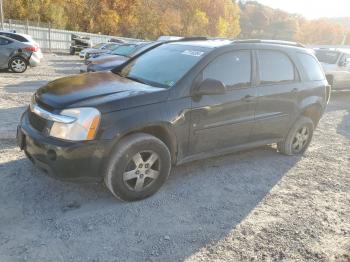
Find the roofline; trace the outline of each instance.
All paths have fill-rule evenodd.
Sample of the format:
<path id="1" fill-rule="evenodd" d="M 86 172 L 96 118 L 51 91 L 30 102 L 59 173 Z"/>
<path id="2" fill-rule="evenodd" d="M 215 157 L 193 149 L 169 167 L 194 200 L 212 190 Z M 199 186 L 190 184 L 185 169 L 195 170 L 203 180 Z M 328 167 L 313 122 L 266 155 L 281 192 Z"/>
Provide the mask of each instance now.
<path id="1" fill-rule="evenodd" d="M 180 42 L 195 41 L 216 40 L 227 40 L 232 41 L 232 44 L 238 44 L 242 43 L 251 44 L 271 44 L 289 46 L 297 47 L 302 48 L 307 48 L 306 46 L 298 42 L 286 41 L 282 40 L 278 40 L 258 39 L 232 39 L 228 38 L 212 37 L 198 36 L 194 36 L 196 37 L 185 37 L 175 40 L 169 41 L 174 42 Z"/>
<path id="2" fill-rule="evenodd" d="M 269 44 L 284 45 L 288 46 L 292 46 L 297 47 L 306 48 L 306 46 L 300 43 L 296 42 L 279 40 L 274 40 L 256 39 L 240 39 L 236 40 L 233 40 L 233 43 L 251 43 L 256 44 L 254 43 Z"/>

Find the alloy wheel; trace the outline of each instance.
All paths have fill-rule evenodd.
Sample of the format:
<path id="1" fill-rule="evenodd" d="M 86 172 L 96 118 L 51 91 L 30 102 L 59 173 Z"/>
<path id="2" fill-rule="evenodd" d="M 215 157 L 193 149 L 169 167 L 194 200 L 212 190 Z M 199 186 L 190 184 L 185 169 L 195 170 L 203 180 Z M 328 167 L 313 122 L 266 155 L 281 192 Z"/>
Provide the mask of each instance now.
<path id="1" fill-rule="evenodd" d="M 11 69 L 16 72 L 22 72 L 26 69 L 26 65 L 24 61 L 21 59 L 18 58 L 14 59 L 11 63 Z"/>
<path id="2" fill-rule="evenodd" d="M 138 192 L 142 191 L 146 188 L 152 185 L 157 179 L 159 175 L 160 171 L 160 158 L 155 152 L 151 151 L 142 151 L 134 155 L 128 164 L 123 174 L 123 180 L 125 184 L 130 190 Z"/>
<path id="3" fill-rule="evenodd" d="M 309 140 L 310 132 L 308 128 L 309 127 L 303 126 L 305 127 L 301 127 L 296 133 L 293 139 L 292 146 L 294 153 L 298 153 L 302 152 L 307 145 Z"/>

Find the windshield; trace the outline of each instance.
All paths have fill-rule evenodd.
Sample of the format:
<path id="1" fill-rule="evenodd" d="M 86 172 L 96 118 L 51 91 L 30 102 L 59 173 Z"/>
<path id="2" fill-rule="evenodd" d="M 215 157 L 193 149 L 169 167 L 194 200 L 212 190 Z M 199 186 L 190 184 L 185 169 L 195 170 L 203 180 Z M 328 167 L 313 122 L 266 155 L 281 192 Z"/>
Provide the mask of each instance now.
<path id="1" fill-rule="evenodd" d="M 137 47 L 137 45 L 123 45 L 119 46 L 111 51 L 111 54 L 116 55 L 124 56 L 128 56 L 134 52 Z"/>
<path id="2" fill-rule="evenodd" d="M 102 49 L 112 50 L 116 48 L 117 47 L 119 46 L 116 44 L 106 44 Z"/>
<path id="3" fill-rule="evenodd" d="M 316 56 L 320 62 L 326 63 L 329 64 L 335 64 L 337 61 L 340 53 L 335 51 L 319 50 L 316 51 Z"/>
<path id="4" fill-rule="evenodd" d="M 106 44 L 102 43 L 98 43 L 100 44 L 95 44 L 97 45 L 93 46 L 93 48 L 98 49 L 104 46 Z"/>
<path id="5" fill-rule="evenodd" d="M 149 51 L 129 63 L 117 73 L 124 77 L 153 86 L 167 88 L 174 85 L 196 64 L 200 61 L 209 50 L 207 48 L 174 44 L 166 44 Z"/>

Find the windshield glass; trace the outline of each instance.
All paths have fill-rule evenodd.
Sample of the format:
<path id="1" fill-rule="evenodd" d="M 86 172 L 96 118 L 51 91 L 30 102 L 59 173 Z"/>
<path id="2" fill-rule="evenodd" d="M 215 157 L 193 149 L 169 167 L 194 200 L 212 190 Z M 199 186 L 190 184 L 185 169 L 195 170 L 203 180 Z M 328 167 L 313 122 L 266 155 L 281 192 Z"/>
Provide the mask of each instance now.
<path id="1" fill-rule="evenodd" d="M 116 55 L 124 56 L 128 56 L 132 53 L 134 52 L 137 47 L 137 45 L 122 45 L 120 46 L 119 46 L 111 51 L 111 54 Z"/>
<path id="2" fill-rule="evenodd" d="M 316 56 L 320 62 L 321 62 L 329 64 L 335 64 L 337 61 L 339 56 L 339 52 L 333 51 L 321 50 L 317 50 L 316 52 Z"/>
<path id="3" fill-rule="evenodd" d="M 101 49 L 112 50 L 119 46 L 120 45 L 114 44 L 108 44 L 106 45 Z"/>
<path id="4" fill-rule="evenodd" d="M 104 46 L 106 44 L 102 43 L 98 43 L 100 44 L 95 44 L 97 45 L 93 46 L 93 48 L 98 49 Z"/>
<path id="5" fill-rule="evenodd" d="M 201 47 L 172 44 L 166 44 L 149 51 L 129 63 L 117 73 L 124 77 L 153 86 L 165 88 L 171 87 L 177 83 L 196 63 L 202 59 L 209 49 Z"/>

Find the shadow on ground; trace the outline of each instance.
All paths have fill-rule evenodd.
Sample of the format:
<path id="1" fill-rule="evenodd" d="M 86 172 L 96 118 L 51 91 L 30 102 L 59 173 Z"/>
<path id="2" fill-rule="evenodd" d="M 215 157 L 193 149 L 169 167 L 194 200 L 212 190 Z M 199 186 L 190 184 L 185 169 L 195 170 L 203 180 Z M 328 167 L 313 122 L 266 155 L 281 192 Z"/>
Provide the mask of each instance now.
<path id="1" fill-rule="evenodd" d="M 224 237 L 251 212 L 299 159 L 298 157 L 286 157 L 279 154 L 272 147 L 263 147 L 255 150 L 193 163 L 174 168 L 168 182 L 156 195 L 146 200 L 132 203 L 123 203 L 113 198 L 101 184 L 81 184 L 60 182 L 47 176 L 33 167 L 27 159 L 22 158 L 0 164 L 0 239 L 6 237 L 10 239 L 0 247 L 0 252 L 6 258 L 22 259 L 25 255 L 29 260 L 37 259 L 43 248 L 51 251 L 45 254 L 45 260 L 66 261 L 72 256 L 77 261 L 99 261 L 99 257 L 108 262 L 116 258 L 121 261 L 180 261 L 194 253 L 200 248 Z M 18 251 L 22 245 L 30 247 L 24 254 L 9 251 L 9 246 Z M 12 230 L 24 230 L 23 237 L 19 238 Z"/>
<path id="2" fill-rule="evenodd" d="M 35 81 L 24 81 L 20 83 L 6 85 L 5 87 L 5 91 L 9 93 L 23 93 L 27 92 L 32 93 L 42 86 L 48 83 L 48 81 L 44 80 L 39 80 Z"/>
<path id="3" fill-rule="evenodd" d="M 0 130 L 0 139 L 8 139 L 15 138 L 16 134 L 16 129 L 21 117 L 22 113 L 26 110 L 27 106 L 19 106 L 21 107 L 0 108 L 0 117 L 1 121 Z"/>

